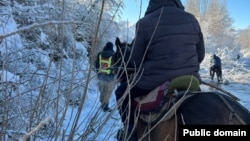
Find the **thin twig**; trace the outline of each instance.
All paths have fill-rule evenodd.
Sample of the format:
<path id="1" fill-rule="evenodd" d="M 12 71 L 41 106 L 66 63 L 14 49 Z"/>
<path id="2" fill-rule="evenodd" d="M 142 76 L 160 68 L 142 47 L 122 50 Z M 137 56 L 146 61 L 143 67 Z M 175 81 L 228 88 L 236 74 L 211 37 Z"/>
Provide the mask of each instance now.
<path id="1" fill-rule="evenodd" d="M 240 99 L 229 92 L 221 88 L 209 83 L 202 81 L 201 82 L 202 84 L 215 88 L 218 90 L 219 90 L 228 95 L 234 99 L 238 101 L 240 100 Z"/>
<path id="2" fill-rule="evenodd" d="M 19 141 L 26 141 L 33 133 L 37 131 L 47 123 L 49 122 L 47 121 L 51 118 L 46 118 L 46 119 L 40 122 L 39 125 L 34 128 L 29 132 L 24 135 Z"/>
<path id="3" fill-rule="evenodd" d="M 17 30 L 6 34 L 0 35 L 0 40 L 4 39 L 5 38 L 16 34 L 24 31 L 30 30 L 34 28 L 41 27 L 49 25 L 65 24 L 82 24 L 85 22 L 79 21 L 48 21 L 50 22 L 41 23 L 37 23 L 21 28 L 20 28 Z"/>

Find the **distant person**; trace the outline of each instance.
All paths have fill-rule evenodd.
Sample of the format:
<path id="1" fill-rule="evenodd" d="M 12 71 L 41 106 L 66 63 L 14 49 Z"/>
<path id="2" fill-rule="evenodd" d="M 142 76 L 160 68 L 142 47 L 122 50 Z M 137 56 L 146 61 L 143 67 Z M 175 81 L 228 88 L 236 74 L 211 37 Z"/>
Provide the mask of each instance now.
<path id="1" fill-rule="evenodd" d="M 211 63 L 210 72 L 211 80 L 213 80 L 215 72 L 217 72 L 217 78 L 218 82 L 222 81 L 222 71 L 221 64 L 221 60 L 215 53 L 212 57 L 211 61 L 209 62 Z"/>
<path id="2" fill-rule="evenodd" d="M 113 43 L 109 42 L 107 42 L 102 51 L 98 53 L 96 60 L 96 64 L 95 64 L 98 80 L 98 86 L 100 93 L 100 98 L 101 108 L 102 108 L 104 112 L 110 112 L 111 110 L 109 107 L 109 99 L 110 99 L 114 84 L 114 74 L 111 68 L 110 70 L 111 65 L 112 67 L 112 58 L 114 54 L 113 45 Z"/>
<path id="3" fill-rule="evenodd" d="M 238 54 L 236 59 L 239 60 L 240 59 L 240 55 Z"/>

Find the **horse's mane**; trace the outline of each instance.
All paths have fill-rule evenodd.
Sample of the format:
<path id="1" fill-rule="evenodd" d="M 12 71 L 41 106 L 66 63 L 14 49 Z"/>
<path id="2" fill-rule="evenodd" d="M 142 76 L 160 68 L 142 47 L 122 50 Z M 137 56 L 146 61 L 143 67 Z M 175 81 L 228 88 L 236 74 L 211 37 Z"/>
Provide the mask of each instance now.
<path id="1" fill-rule="evenodd" d="M 131 43 L 129 43 L 125 41 L 121 42 L 121 40 L 117 37 L 115 42 L 116 48 L 116 52 L 115 52 L 113 60 L 114 64 L 114 69 L 115 67 L 117 71 L 115 71 L 117 75 L 121 77 L 121 80 L 125 80 L 126 76 L 124 72 L 126 70 L 128 73 L 129 74 L 133 73 L 134 71 L 131 70 L 133 67 L 132 63 L 130 62 L 130 58 L 133 42 Z"/>

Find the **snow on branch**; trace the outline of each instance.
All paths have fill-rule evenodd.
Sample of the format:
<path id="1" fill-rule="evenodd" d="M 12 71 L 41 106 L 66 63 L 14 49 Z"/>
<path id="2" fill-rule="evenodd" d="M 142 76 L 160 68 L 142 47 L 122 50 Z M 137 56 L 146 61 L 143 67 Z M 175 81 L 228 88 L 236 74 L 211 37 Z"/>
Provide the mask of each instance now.
<path id="1" fill-rule="evenodd" d="M 17 30 L 6 34 L 0 35 L 0 41 L 5 38 L 13 35 L 24 31 L 33 29 L 34 28 L 41 27 L 49 25 L 64 24 L 84 24 L 84 22 L 80 21 L 50 21 L 43 23 L 38 23 L 40 24 L 36 23 L 22 28 L 17 29 Z"/>
<path id="2" fill-rule="evenodd" d="M 22 139 L 19 140 L 21 141 L 26 141 L 27 139 L 28 138 L 35 132 L 37 131 L 47 123 L 48 123 L 48 122 L 50 118 L 46 118 L 46 119 L 40 122 L 39 125 L 34 128 L 29 132 L 24 135 Z"/>

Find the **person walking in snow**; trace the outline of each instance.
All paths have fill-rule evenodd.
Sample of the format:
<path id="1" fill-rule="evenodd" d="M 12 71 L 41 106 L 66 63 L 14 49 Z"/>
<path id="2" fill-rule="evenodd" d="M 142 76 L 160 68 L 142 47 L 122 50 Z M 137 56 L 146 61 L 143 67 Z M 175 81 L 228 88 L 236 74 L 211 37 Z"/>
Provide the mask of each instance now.
<path id="1" fill-rule="evenodd" d="M 102 108 L 104 112 L 110 112 L 111 110 L 109 107 L 109 99 L 110 99 L 114 84 L 114 74 L 111 68 L 110 68 L 112 65 L 112 58 L 114 54 L 113 45 L 113 43 L 109 42 L 107 42 L 102 51 L 98 53 L 96 60 L 95 67 L 97 71 L 98 82 L 98 86 L 100 93 L 100 98 L 101 108 Z"/>
<path id="2" fill-rule="evenodd" d="M 214 76 L 215 72 L 216 73 L 218 82 L 222 81 L 222 72 L 221 61 L 220 57 L 218 57 L 215 53 L 212 57 L 211 61 L 209 62 L 211 63 L 210 72 L 211 80 L 213 80 Z"/>

